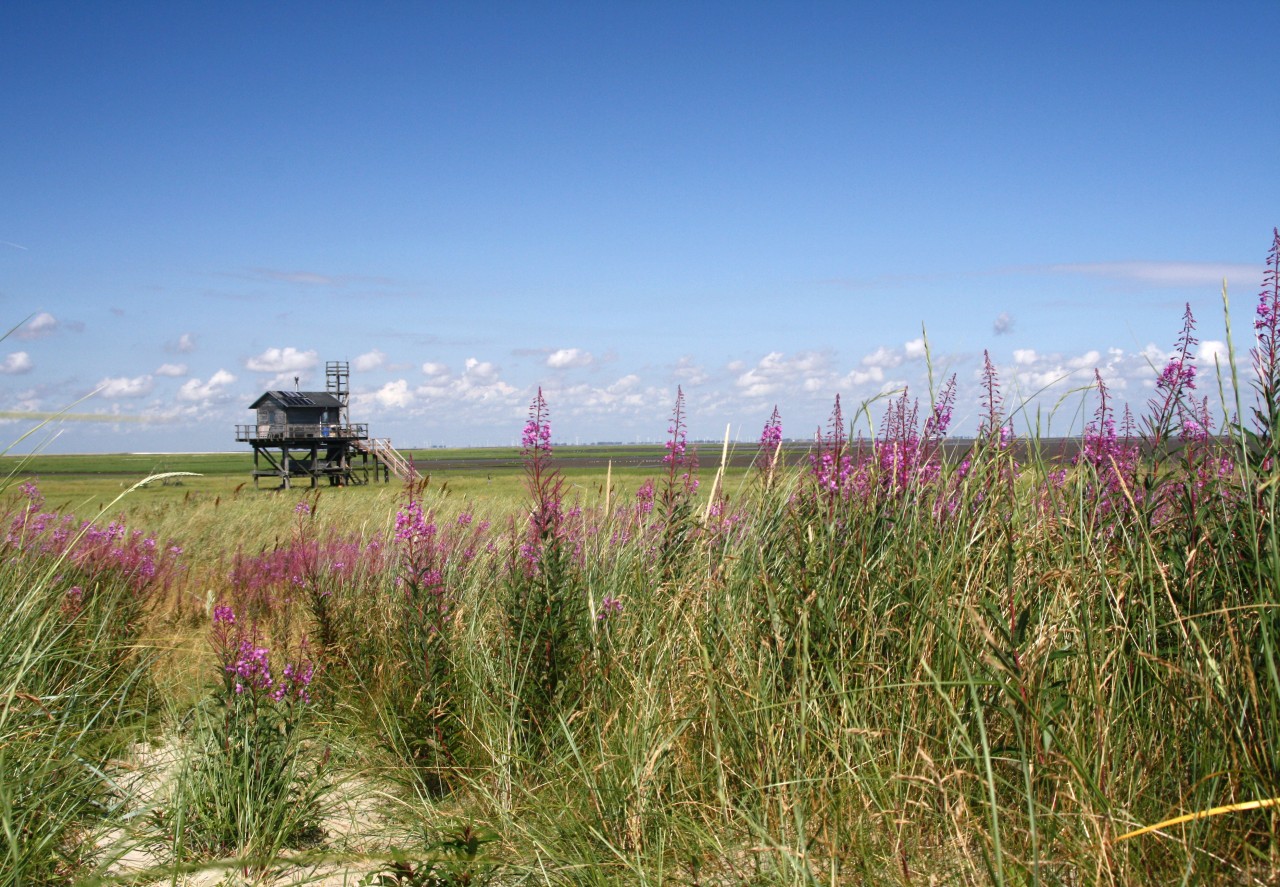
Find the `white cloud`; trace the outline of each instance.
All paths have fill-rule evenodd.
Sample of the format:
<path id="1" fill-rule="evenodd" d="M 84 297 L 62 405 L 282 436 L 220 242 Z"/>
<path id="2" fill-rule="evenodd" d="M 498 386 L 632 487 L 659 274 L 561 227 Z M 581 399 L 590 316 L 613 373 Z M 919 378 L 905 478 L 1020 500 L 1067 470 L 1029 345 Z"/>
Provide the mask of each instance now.
<path id="1" fill-rule="evenodd" d="M 864 366 L 885 369 L 897 367 L 903 362 L 903 355 L 893 349 L 882 346 L 875 351 L 863 357 L 861 362 Z"/>
<path id="2" fill-rule="evenodd" d="M 1105 353 L 1092 349 L 1074 357 L 1060 354 L 1043 354 L 1031 349 L 1016 349 L 1013 353 L 1014 360 L 1013 381 L 1020 396 L 1025 397 L 1044 391 L 1056 398 L 1074 389 L 1079 389 L 1093 384 L 1095 369 L 1102 376 L 1108 388 L 1115 392 L 1124 390 L 1134 383 L 1140 384 L 1145 380 L 1153 378 L 1153 373 L 1146 359 L 1146 350 L 1138 352 L 1126 352 L 1121 348 L 1109 347 Z"/>
<path id="3" fill-rule="evenodd" d="M 1223 263 L 1188 262 L 1134 261 L 1128 262 L 1062 264 L 1047 266 L 1050 272 L 1109 278 L 1153 285 L 1176 287 L 1204 287 L 1220 285 L 1224 280 L 1237 285 L 1253 285 L 1261 280 L 1265 269 L 1258 265 Z"/>
<path id="4" fill-rule="evenodd" d="M 191 402 L 204 401 L 220 398 L 225 392 L 225 388 L 236 380 L 235 376 L 223 369 L 218 369 L 208 381 L 202 384 L 198 379 L 190 379 L 181 386 L 177 395 L 180 400 Z"/>
<path id="5" fill-rule="evenodd" d="M 291 347 L 282 348 L 269 348 L 257 356 L 248 358 L 245 365 L 250 370 L 256 372 L 281 374 L 296 373 L 313 369 L 318 363 L 317 354 L 314 350 L 303 352 Z"/>
<path id="6" fill-rule="evenodd" d="M 1138 354 L 1153 371 L 1159 373 L 1175 355 L 1173 351 L 1168 351 L 1152 343 L 1148 343 Z"/>
<path id="7" fill-rule="evenodd" d="M 374 370 L 384 366 L 386 359 L 386 354 L 376 348 L 371 351 L 357 357 L 353 362 L 353 367 L 356 371 L 365 372 Z"/>
<path id="8" fill-rule="evenodd" d="M 1067 360 L 1067 366 L 1074 370 L 1090 369 L 1095 368 L 1099 365 L 1101 354 L 1096 350 L 1090 350 L 1084 354 Z"/>
<path id="9" fill-rule="evenodd" d="M 443 365 L 431 363 L 423 364 L 423 370 L 428 379 L 414 391 L 414 403 L 429 402 L 435 408 L 449 404 L 484 404 L 497 407 L 518 402 L 517 389 L 502 379 L 498 367 L 491 362 L 472 357 L 465 361 L 463 372 L 457 376 L 451 375 Z"/>
<path id="10" fill-rule="evenodd" d="M 17 338 L 24 340 L 33 340 L 43 338 L 53 334 L 59 327 L 59 323 L 53 315 L 47 312 L 39 312 L 17 330 L 15 334 Z"/>
<path id="11" fill-rule="evenodd" d="M 993 333 L 998 336 L 1007 334 L 1011 332 L 1013 327 L 1014 321 L 1013 317 L 1007 312 L 1001 312 L 996 318 L 993 324 Z"/>
<path id="12" fill-rule="evenodd" d="M 498 369 L 493 363 L 469 357 L 465 362 L 465 368 L 457 390 L 466 397 L 485 399 L 492 397 L 513 394 L 516 389 L 501 380 Z"/>
<path id="13" fill-rule="evenodd" d="M 877 366 L 873 366 L 865 370 L 852 370 L 842 378 L 841 383 L 836 387 L 844 388 L 860 386 L 873 382 L 882 382 L 884 378 L 884 370 Z M 805 389 L 816 393 L 820 389 L 815 387 Z"/>
<path id="14" fill-rule="evenodd" d="M 459 434 L 461 429 L 518 429 L 522 423 L 529 392 L 521 391 L 502 378 L 500 368 L 492 362 L 470 356 L 459 373 L 452 373 L 444 363 L 428 362 L 421 365 L 423 379 L 416 385 L 411 378 L 396 379 L 375 388 L 352 392 L 351 415 L 380 424 L 390 419 L 398 423 L 413 422 L 414 434 L 447 435 Z"/>
<path id="15" fill-rule="evenodd" d="M 1225 342 L 1216 340 L 1205 340 L 1200 343 L 1196 358 L 1206 372 L 1213 371 L 1215 364 L 1215 359 L 1224 372 L 1229 371 L 1229 353 Z"/>
<path id="16" fill-rule="evenodd" d="M 546 358 L 545 365 L 554 369 L 573 368 L 590 366 L 595 360 L 591 353 L 575 348 L 564 348 L 555 351 Z"/>
<path id="17" fill-rule="evenodd" d="M 919 360 L 924 358 L 927 352 L 924 337 L 919 337 L 909 341 L 904 344 L 904 353 L 907 360 Z"/>
<path id="18" fill-rule="evenodd" d="M 564 388 L 551 389 L 544 392 L 556 415 L 576 417 L 604 414 L 613 417 L 622 415 L 651 417 L 655 415 L 655 404 L 665 403 L 672 395 L 669 389 L 643 385 L 639 375 L 627 374 L 605 386 L 578 384 Z"/>
<path id="19" fill-rule="evenodd" d="M 155 375 L 169 377 L 179 377 L 187 375 L 188 369 L 187 364 L 175 364 L 165 363 L 155 370 Z"/>
<path id="20" fill-rule="evenodd" d="M 777 393 L 782 387 L 781 370 L 785 356 L 780 352 L 770 352 L 753 368 L 745 371 L 738 377 L 735 384 L 748 397 L 765 397 Z"/>
<path id="21" fill-rule="evenodd" d="M 29 389 L 23 391 L 17 392 L 11 405 L 11 409 L 15 411 L 28 412 L 33 412 L 41 410 L 42 402 L 36 389 Z"/>
<path id="22" fill-rule="evenodd" d="M 1073 368 L 1059 355 L 1042 356 L 1033 364 L 1019 366 L 1014 374 L 1019 393 L 1025 397 L 1047 389 L 1058 389 L 1069 382 L 1075 385 L 1086 383 L 1091 376 L 1093 367 L 1083 368 Z"/>
<path id="23" fill-rule="evenodd" d="M 710 374 L 704 367 L 697 365 L 691 356 L 686 355 L 679 358 L 672 370 L 672 374 L 681 384 L 695 386 L 704 384 L 711 378 Z"/>
<path id="24" fill-rule="evenodd" d="M 131 378 L 125 377 L 111 377 L 102 379 L 98 384 L 98 393 L 107 398 L 128 398 L 141 397 L 150 393 L 154 387 L 153 378 L 150 374 Z"/>
<path id="25" fill-rule="evenodd" d="M 9 353 L 1 364 L 0 362 L 0 374 L 13 375 L 23 374 L 31 371 L 34 365 L 27 352 L 23 351 Z"/>
<path id="26" fill-rule="evenodd" d="M 751 398 L 761 398 L 773 396 L 791 390 L 815 391 L 830 386 L 834 375 L 831 370 L 829 356 L 821 352 L 807 351 L 788 356 L 780 352 L 771 352 L 763 357 L 757 364 L 739 375 L 734 383 L 742 394 Z"/>
<path id="27" fill-rule="evenodd" d="M 404 378 L 385 384 L 372 395 L 373 400 L 382 407 L 389 408 L 403 409 L 411 405 L 414 400 L 414 395 L 409 389 L 408 383 Z"/>
<path id="28" fill-rule="evenodd" d="M 183 333 L 179 338 L 176 344 L 171 346 L 171 350 L 181 353 L 193 353 L 196 349 L 195 341 L 191 333 Z"/>

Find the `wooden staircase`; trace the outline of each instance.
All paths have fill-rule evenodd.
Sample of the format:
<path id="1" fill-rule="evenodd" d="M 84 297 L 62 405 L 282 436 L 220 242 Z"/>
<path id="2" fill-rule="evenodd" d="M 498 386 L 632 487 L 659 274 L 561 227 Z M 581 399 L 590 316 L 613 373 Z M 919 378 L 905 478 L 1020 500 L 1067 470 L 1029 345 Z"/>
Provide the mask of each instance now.
<path id="1" fill-rule="evenodd" d="M 356 441 L 355 445 L 357 449 L 372 456 L 386 466 L 390 473 L 398 479 L 404 481 L 411 480 L 419 476 L 416 468 L 400 453 L 393 447 L 389 438 L 369 438 Z"/>

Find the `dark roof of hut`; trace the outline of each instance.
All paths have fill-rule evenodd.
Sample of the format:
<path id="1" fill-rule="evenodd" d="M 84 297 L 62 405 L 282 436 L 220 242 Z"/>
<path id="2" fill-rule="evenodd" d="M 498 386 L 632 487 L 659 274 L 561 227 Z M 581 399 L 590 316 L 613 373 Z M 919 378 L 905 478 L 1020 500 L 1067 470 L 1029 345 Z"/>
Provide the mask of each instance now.
<path id="1" fill-rule="evenodd" d="M 269 399 L 277 402 L 286 408 L 298 407 L 303 408 L 341 408 L 341 402 L 333 394 L 326 392 L 313 392 L 277 390 L 265 392 L 250 405 L 248 409 L 255 409 Z"/>

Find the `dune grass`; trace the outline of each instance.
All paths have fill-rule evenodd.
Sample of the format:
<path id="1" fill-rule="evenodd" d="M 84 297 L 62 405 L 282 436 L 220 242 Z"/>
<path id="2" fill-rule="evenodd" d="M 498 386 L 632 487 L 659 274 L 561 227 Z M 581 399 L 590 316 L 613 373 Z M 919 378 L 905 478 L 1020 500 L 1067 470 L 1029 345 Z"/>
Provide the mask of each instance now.
<path id="1" fill-rule="evenodd" d="M 981 433 L 970 448 L 944 448 L 955 382 L 931 393 L 922 410 L 905 392 L 885 402 L 873 447 L 853 447 L 838 398 L 826 434 L 800 466 L 777 461 L 778 416 L 766 425 L 754 467 L 711 494 L 692 461 L 678 393 L 666 453 L 644 480 L 580 493 L 550 447 L 549 407 L 538 392 L 525 429 L 518 488 L 501 500 L 461 497 L 434 477 L 397 489 L 173 499 L 106 525 L 67 520 L 31 485 L 9 491 L 0 657 L 0 883 L 173 883 L 202 870 L 231 881 L 377 884 L 1270 884 L 1280 877 L 1280 536 L 1276 524 L 1280 415 L 1280 283 L 1273 249 L 1249 367 L 1236 367 L 1223 387 L 1245 422 L 1212 426 L 1191 358 L 1195 325 L 1189 313 L 1143 414 L 1115 416 L 1101 378 L 1089 398 L 1094 415 L 1072 460 L 1050 460 L 1034 438 L 1017 444 L 994 365 L 987 363 Z M 176 766 L 149 771 L 150 793 L 119 777 L 149 741 L 177 749 Z M 359 809 L 340 830 L 332 816 L 345 803 Z"/>

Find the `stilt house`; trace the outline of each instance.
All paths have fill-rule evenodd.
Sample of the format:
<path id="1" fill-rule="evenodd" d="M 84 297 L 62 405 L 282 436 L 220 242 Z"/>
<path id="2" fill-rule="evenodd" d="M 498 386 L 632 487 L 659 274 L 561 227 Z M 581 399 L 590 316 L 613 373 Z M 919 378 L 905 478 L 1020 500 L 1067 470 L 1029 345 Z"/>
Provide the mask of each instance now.
<path id="1" fill-rule="evenodd" d="M 250 444 L 254 452 L 253 478 L 256 488 L 263 477 L 279 478 L 281 488 L 289 488 L 296 479 L 307 479 L 313 489 L 322 478 L 334 486 L 369 483 L 370 479 L 388 481 L 392 475 L 406 479 L 416 474 L 411 464 L 391 446 L 390 439 L 371 438 L 367 424 L 351 422 L 349 418 L 349 363 L 329 361 L 326 365 L 326 391 L 320 392 L 275 390 L 265 392 L 248 407 L 256 412 L 256 423 L 236 426 L 236 440 Z"/>

